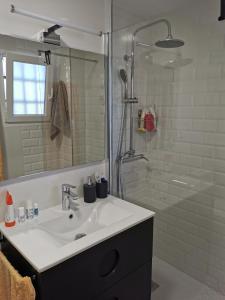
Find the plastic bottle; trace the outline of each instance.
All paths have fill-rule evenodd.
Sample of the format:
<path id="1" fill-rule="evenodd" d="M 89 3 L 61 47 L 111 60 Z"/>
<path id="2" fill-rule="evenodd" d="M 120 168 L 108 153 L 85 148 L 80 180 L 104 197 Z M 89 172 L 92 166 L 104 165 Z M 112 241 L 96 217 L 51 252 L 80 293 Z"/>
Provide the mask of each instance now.
<path id="1" fill-rule="evenodd" d="M 38 203 L 34 203 L 34 217 L 37 218 L 39 214 L 39 212 Z"/>
<path id="2" fill-rule="evenodd" d="M 34 218 L 34 212 L 33 205 L 31 200 L 28 200 L 26 204 L 26 216 L 27 220 L 30 220 Z"/>
<path id="3" fill-rule="evenodd" d="M 18 210 L 18 223 L 24 223 L 26 219 L 25 212 L 25 208 L 23 207 L 19 207 Z"/>
<path id="4" fill-rule="evenodd" d="M 13 201 L 11 194 L 7 191 L 6 198 L 6 209 L 5 222 L 5 226 L 7 227 L 11 227 L 15 226 L 16 222 L 15 221 L 15 217 Z"/>

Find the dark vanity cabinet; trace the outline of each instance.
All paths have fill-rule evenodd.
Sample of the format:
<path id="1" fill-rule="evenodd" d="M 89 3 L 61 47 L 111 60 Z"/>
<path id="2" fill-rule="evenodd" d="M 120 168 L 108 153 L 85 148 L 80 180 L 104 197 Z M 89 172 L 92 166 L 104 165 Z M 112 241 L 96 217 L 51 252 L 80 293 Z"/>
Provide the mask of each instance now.
<path id="1" fill-rule="evenodd" d="M 3 251 L 11 262 L 19 271 L 23 275 L 31 276 L 37 293 L 37 300 L 136 300 L 150 300 L 151 296 L 151 280 L 152 258 L 153 219 L 151 218 L 83 252 L 41 273 L 36 272 L 32 267 L 5 238 L 3 244 Z"/>

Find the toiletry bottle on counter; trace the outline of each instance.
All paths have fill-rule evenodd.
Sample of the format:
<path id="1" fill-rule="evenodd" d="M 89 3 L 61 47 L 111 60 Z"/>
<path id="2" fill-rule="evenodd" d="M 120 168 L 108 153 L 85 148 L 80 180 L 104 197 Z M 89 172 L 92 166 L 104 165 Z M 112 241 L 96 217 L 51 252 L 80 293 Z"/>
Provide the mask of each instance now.
<path id="1" fill-rule="evenodd" d="M 7 227 L 11 227 L 15 226 L 16 222 L 15 221 L 15 215 L 13 201 L 11 194 L 7 191 L 6 198 L 6 209 L 5 222 L 5 226 Z"/>
<path id="2" fill-rule="evenodd" d="M 39 214 L 39 212 L 38 203 L 34 203 L 34 217 L 37 218 Z"/>
<path id="3" fill-rule="evenodd" d="M 31 200 L 28 200 L 26 204 L 26 216 L 27 220 L 30 220 L 34 218 L 34 212 L 33 205 Z"/>
<path id="4" fill-rule="evenodd" d="M 83 189 L 84 198 L 84 202 L 88 203 L 92 203 L 96 201 L 96 186 L 92 181 L 90 175 L 88 178 L 88 183 L 84 184 Z"/>
<path id="5" fill-rule="evenodd" d="M 25 208 L 23 207 L 19 207 L 18 210 L 18 223 L 24 223 L 26 219 L 25 212 Z"/>

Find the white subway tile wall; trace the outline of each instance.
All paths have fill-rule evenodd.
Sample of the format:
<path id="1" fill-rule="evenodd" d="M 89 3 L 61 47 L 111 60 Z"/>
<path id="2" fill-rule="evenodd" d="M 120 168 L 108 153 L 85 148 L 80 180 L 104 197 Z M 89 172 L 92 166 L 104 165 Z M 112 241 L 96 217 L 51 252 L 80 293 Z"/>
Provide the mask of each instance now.
<path id="1" fill-rule="evenodd" d="M 154 251 L 155 255 L 225 295 L 225 139 L 225 54 L 224 33 L 221 26 L 217 20 L 217 5 L 208 1 L 204 4 L 211 17 L 202 16 L 199 22 L 199 9 L 187 8 L 185 12 L 179 12 L 166 16 L 171 22 L 177 36 L 185 40 L 185 47 L 178 49 L 166 50 L 153 47 L 149 49 L 136 47 L 135 93 L 139 100 L 134 114 L 137 118 L 137 108 L 146 108 L 155 104 L 158 117 L 158 128 L 157 133 L 135 133 L 135 142 L 137 153 L 143 153 L 150 159 L 150 163 L 140 162 L 126 164 L 123 169 L 127 199 L 156 211 L 154 241 Z M 114 83 L 113 92 L 113 114 L 114 158 L 116 157 L 117 141 L 119 132 L 123 87 L 118 75 L 118 69 L 125 68 L 129 74 L 130 64 L 123 61 L 123 56 L 130 53 L 129 34 L 139 25 L 113 32 L 113 79 Z M 141 34 L 141 41 L 149 42 L 149 32 L 152 43 L 164 34 L 161 28 L 155 35 L 153 28 Z M 175 68 L 167 68 L 170 59 L 177 60 Z M 182 66 L 182 59 L 190 59 L 188 64 Z M 125 143 L 127 147 L 129 140 L 127 134 Z"/>

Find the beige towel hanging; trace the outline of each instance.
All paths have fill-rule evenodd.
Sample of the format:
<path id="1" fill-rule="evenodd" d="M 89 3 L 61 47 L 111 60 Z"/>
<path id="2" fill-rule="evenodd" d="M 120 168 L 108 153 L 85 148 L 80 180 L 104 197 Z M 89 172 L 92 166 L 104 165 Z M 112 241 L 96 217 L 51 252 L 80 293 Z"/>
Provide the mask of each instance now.
<path id="1" fill-rule="evenodd" d="M 35 290 L 29 277 L 22 277 L 13 267 L 6 258 L 2 252 L 0 252 L 0 299 L 3 300 L 34 300 L 35 298 Z"/>
<path id="2" fill-rule="evenodd" d="M 66 85 L 63 81 L 59 80 L 61 81 L 54 83 L 53 88 L 53 93 L 51 111 L 51 131 L 50 136 L 52 141 L 53 140 L 59 135 L 64 135 L 68 137 L 70 137 L 70 125 L 69 108 L 68 97 Z"/>

